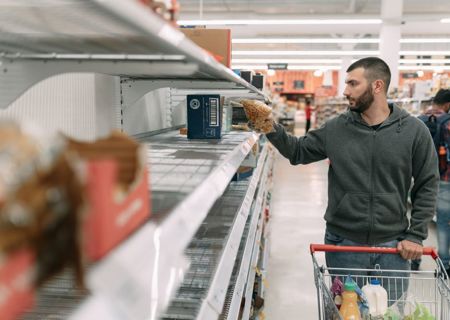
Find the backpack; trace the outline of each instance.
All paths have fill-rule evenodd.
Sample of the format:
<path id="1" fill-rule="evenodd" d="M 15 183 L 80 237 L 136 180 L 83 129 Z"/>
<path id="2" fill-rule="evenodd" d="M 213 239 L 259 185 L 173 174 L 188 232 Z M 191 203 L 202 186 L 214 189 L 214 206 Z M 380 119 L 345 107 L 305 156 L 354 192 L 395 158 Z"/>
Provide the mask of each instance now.
<path id="1" fill-rule="evenodd" d="M 445 135 L 445 131 L 448 130 L 447 126 L 447 122 L 450 121 L 450 114 L 447 113 L 437 116 L 433 114 L 429 115 L 420 115 L 418 118 L 424 122 L 429 130 L 433 140 L 437 154 L 439 151 L 439 147 L 442 146 L 450 147 L 450 141 L 445 141 L 444 140 Z M 450 133 L 446 136 L 450 137 Z M 446 139 L 450 140 L 450 138 Z"/>

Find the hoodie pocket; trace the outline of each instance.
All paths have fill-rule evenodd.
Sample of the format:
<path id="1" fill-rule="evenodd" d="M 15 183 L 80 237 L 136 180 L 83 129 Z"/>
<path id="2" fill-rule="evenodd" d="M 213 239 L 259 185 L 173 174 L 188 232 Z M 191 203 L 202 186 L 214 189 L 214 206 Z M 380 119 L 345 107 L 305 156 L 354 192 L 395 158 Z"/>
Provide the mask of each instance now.
<path id="1" fill-rule="evenodd" d="M 401 200 L 397 193 L 387 193 L 383 194 L 375 194 L 373 202 L 373 209 L 374 221 L 376 225 L 386 225 L 397 224 L 397 226 L 403 221 L 406 210 L 405 204 Z"/>
<path id="2" fill-rule="evenodd" d="M 342 199 L 339 203 L 333 216 L 334 217 L 330 217 L 333 223 L 353 230 L 357 230 L 359 228 L 367 229 L 367 222 L 369 203 L 369 195 L 366 193 L 347 193 Z"/>

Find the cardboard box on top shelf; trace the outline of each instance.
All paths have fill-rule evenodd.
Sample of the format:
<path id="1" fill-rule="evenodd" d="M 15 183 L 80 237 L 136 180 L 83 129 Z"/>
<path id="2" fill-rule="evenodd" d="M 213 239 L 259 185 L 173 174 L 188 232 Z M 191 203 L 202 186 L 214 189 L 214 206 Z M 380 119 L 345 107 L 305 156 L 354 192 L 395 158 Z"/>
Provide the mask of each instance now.
<path id="1" fill-rule="evenodd" d="M 34 306 L 35 298 L 33 278 L 35 267 L 35 258 L 31 251 L 27 249 L 21 249 L 9 254 L 1 254 L 3 255 L 0 260 L 0 284 L 1 288 L 0 311 L 1 319 L 6 320 L 12 320 L 16 319 L 24 312 Z"/>
<path id="2" fill-rule="evenodd" d="M 71 141 L 70 148 L 86 161 L 86 196 L 88 206 L 83 228 L 84 250 L 89 260 L 97 260 L 102 257 L 126 238 L 149 218 L 151 214 L 151 199 L 148 184 L 148 171 L 146 165 L 146 148 L 140 145 L 122 133 L 116 132 L 108 138 L 91 143 L 83 143 Z"/>
<path id="3" fill-rule="evenodd" d="M 213 29 L 191 28 L 180 28 L 180 31 L 184 33 L 189 39 L 195 43 L 200 47 L 204 49 L 210 54 L 219 62 L 227 67 L 231 66 L 231 29 Z"/>

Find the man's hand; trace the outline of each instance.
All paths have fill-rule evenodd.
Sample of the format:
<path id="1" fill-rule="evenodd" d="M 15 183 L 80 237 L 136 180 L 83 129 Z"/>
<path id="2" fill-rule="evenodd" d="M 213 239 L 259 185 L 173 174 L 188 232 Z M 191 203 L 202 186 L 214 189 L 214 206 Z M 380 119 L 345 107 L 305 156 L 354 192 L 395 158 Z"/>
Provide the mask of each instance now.
<path id="1" fill-rule="evenodd" d="M 249 121 L 248 124 L 251 129 L 259 133 L 263 133 L 265 134 L 273 132 L 275 132 L 274 126 L 274 122 L 272 114 L 269 114 L 266 119 L 262 119 L 256 122 Z"/>
<path id="2" fill-rule="evenodd" d="M 414 260 L 418 259 L 422 256 L 423 252 L 423 246 L 421 245 L 408 240 L 404 240 L 400 242 L 399 242 L 397 246 L 398 251 L 399 249 L 399 254 L 406 260 L 410 260 L 408 259 Z"/>

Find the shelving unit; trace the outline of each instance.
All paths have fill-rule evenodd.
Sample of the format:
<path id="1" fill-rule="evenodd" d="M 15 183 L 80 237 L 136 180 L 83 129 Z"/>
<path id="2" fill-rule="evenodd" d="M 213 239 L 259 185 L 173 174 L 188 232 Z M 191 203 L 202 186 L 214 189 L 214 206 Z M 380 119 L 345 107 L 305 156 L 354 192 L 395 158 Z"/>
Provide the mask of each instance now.
<path id="1" fill-rule="evenodd" d="M 256 222 L 261 215 L 262 210 L 261 203 L 262 194 L 266 192 L 267 168 L 271 167 L 271 158 L 268 154 L 267 145 L 261 153 L 257 168 L 250 181 L 243 181 L 231 184 L 227 191 L 215 205 L 202 225 L 187 250 L 187 254 L 191 262 L 191 266 L 181 287 L 163 319 L 217 319 L 222 313 L 223 307 L 229 285 L 233 280 L 232 272 L 236 260 L 244 260 L 243 264 L 249 264 L 249 259 L 247 247 L 253 247 L 256 233 Z M 244 239 L 252 238 L 246 246 L 246 250 L 242 250 L 242 243 L 246 244 Z M 256 188 L 258 191 L 255 195 Z"/>
<path id="2" fill-rule="evenodd" d="M 0 36 L 1 67 L 0 82 L 5 84 L 0 87 L 0 107 L 5 108 L 27 89 L 37 82 L 56 74 L 72 72 L 93 72 L 144 80 L 157 79 L 155 87 L 146 89 L 145 93 L 158 87 L 209 88 L 222 89 L 225 81 L 227 87 L 239 89 L 245 88 L 263 96 L 259 90 L 234 74 L 231 70 L 218 63 L 209 55 L 189 40 L 180 32 L 142 5 L 135 1 L 124 2 L 119 0 L 107 1 L 96 0 L 86 1 L 64 1 L 57 4 L 52 1 L 35 1 L 29 2 L 22 0 L 13 2 L 7 2 L 0 6 L 1 31 Z M 202 86 L 195 85 L 195 81 L 203 81 Z M 170 83 L 160 80 L 173 80 Z"/>
<path id="3" fill-rule="evenodd" d="M 24 319 L 40 319 L 44 317 L 58 316 L 73 319 L 158 319 L 170 303 L 189 264 L 186 256 L 196 259 L 199 248 L 203 248 L 200 257 L 208 251 L 193 237 L 204 229 L 207 215 L 214 216 L 214 204 L 227 202 L 227 189 L 245 196 L 243 202 L 236 207 L 229 206 L 230 221 L 217 219 L 219 237 L 221 227 L 228 232 L 215 268 L 219 270 L 211 278 L 195 319 L 212 319 L 221 313 L 232 274 L 235 259 L 240 256 L 239 247 L 244 235 L 248 239 L 243 252 L 245 263 L 251 246 L 253 263 L 257 256 L 255 244 L 260 234 L 260 213 L 263 202 L 262 187 L 265 174 L 272 158 L 265 148 L 249 184 L 239 183 L 229 186 L 230 180 L 259 137 L 254 133 L 236 132 L 226 133 L 220 141 L 189 141 L 169 127 L 164 130 L 143 133 L 135 136 L 141 143 L 148 145 L 148 158 L 152 203 L 152 216 L 150 220 L 99 262 L 89 267 L 87 278 L 88 293 L 73 289 L 70 272 L 63 274 L 39 290 L 37 307 L 26 315 Z M 269 100 L 263 93 L 217 62 L 178 31 L 137 1 L 101 0 L 80 1 L 70 0 L 55 2 L 50 0 L 38 1 L 6 1 L 0 4 L 0 108 L 6 108 L 27 90 L 46 78 L 63 73 L 98 73 L 115 76 L 119 79 L 121 111 L 132 106 L 147 93 L 162 88 L 177 89 L 176 94 L 182 96 L 192 92 L 214 92 L 227 97 L 246 97 Z M 248 236 L 245 228 L 249 215 Z M 190 243 L 197 246 L 187 248 Z"/>

